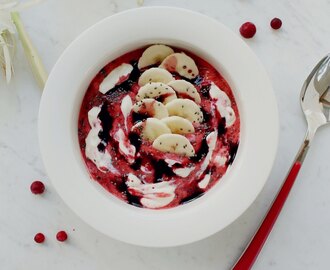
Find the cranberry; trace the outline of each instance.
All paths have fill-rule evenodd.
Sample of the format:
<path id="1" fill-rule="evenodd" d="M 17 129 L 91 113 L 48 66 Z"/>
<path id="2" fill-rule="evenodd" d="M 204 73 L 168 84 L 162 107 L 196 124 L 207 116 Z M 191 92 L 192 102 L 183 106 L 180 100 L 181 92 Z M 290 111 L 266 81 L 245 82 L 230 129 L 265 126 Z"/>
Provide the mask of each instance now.
<path id="1" fill-rule="evenodd" d="M 34 241 L 37 243 L 43 243 L 45 241 L 45 237 L 43 233 L 37 233 L 34 238 Z"/>
<path id="2" fill-rule="evenodd" d="M 59 231 L 56 235 L 56 239 L 61 242 L 63 242 L 67 240 L 68 236 L 66 232 L 64 231 Z"/>
<path id="3" fill-rule="evenodd" d="M 44 184 L 40 181 L 35 181 L 31 184 L 30 189 L 33 194 L 42 194 L 44 192 L 45 188 Z"/>
<path id="4" fill-rule="evenodd" d="M 273 18 L 270 23 L 271 27 L 276 30 L 280 28 L 281 28 L 282 24 L 282 21 L 278 18 Z"/>
<path id="5" fill-rule="evenodd" d="M 251 38 L 255 35 L 256 31 L 256 26 L 251 22 L 247 22 L 243 24 L 242 24 L 239 30 L 241 35 L 245 38 L 247 38 L 247 39 Z"/>

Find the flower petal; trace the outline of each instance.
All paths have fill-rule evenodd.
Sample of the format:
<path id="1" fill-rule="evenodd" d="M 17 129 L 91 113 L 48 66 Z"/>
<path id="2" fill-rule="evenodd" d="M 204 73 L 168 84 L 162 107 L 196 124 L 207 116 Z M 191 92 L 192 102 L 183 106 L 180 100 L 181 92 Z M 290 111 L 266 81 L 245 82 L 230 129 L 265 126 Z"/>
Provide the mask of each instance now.
<path id="1" fill-rule="evenodd" d="M 12 75 L 12 63 L 10 50 L 6 41 L 3 36 L 3 34 L 0 34 L 0 46 L 2 47 L 2 51 L 3 59 L 4 59 L 3 66 L 7 83 L 9 83 L 11 79 Z"/>

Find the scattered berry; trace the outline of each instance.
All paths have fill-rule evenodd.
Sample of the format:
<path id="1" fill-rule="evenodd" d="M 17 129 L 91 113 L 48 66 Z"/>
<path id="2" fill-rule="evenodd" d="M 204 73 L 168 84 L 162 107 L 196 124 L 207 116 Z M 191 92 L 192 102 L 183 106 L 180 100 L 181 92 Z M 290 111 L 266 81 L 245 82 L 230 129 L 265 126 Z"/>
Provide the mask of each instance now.
<path id="1" fill-rule="evenodd" d="M 37 233 L 34 238 L 34 241 L 37 243 L 43 243 L 45 241 L 45 237 L 43 233 Z"/>
<path id="2" fill-rule="evenodd" d="M 270 23 L 271 27 L 276 30 L 280 28 L 281 28 L 282 24 L 282 21 L 278 18 L 273 18 Z"/>
<path id="3" fill-rule="evenodd" d="M 247 38 L 248 39 L 253 37 L 256 33 L 256 27 L 253 23 L 249 22 L 245 22 L 247 23 L 242 24 L 239 30 L 241 35 L 245 38 Z"/>
<path id="4" fill-rule="evenodd" d="M 31 184 L 30 189 L 33 194 L 42 194 L 44 192 L 45 188 L 44 184 L 40 181 L 35 181 Z"/>
<path id="5" fill-rule="evenodd" d="M 61 242 L 63 242 L 67 240 L 68 236 L 66 232 L 64 231 L 59 231 L 56 235 L 56 239 Z"/>

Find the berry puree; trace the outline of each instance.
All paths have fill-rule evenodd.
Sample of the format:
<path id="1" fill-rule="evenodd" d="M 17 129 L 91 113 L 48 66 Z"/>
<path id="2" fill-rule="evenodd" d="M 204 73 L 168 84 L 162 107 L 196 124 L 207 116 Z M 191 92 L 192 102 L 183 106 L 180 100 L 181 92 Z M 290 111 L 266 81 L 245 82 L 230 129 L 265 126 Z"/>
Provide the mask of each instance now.
<path id="1" fill-rule="evenodd" d="M 153 209 L 171 208 L 191 201 L 201 196 L 221 179 L 233 162 L 239 145 L 240 129 L 240 118 L 236 102 L 230 86 L 217 70 L 206 61 L 188 51 L 160 44 L 135 50 L 119 57 L 102 68 L 89 85 L 81 105 L 78 124 L 78 134 L 81 153 L 91 177 L 118 198 L 134 206 Z"/>

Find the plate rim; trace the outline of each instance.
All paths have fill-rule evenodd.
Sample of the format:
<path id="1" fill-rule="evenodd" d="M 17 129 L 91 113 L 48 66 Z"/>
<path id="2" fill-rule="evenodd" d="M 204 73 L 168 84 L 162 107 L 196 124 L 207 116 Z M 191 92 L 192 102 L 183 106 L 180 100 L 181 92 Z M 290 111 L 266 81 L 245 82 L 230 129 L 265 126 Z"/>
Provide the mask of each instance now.
<path id="1" fill-rule="evenodd" d="M 69 207 L 88 224 L 107 235 L 118 240 L 129 243 L 138 245 L 154 247 L 164 247 L 182 245 L 197 241 L 207 237 L 226 227 L 242 215 L 258 196 L 264 186 L 271 171 L 276 155 L 279 136 L 279 118 L 277 104 L 270 80 L 260 61 L 248 46 L 241 40 L 230 30 L 218 21 L 202 14 L 182 8 L 164 7 L 144 7 L 142 8 L 127 10 L 108 17 L 95 24 L 86 30 L 73 41 L 62 54 L 54 66 L 47 82 L 42 96 L 39 113 L 39 141 L 44 164 L 50 179 L 57 192 Z M 56 151 L 54 144 L 51 147 L 47 140 L 50 131 L 48 120 L 46 116 L 51 102 L 55 95 L 54 90 L 56 83 L 56 73 L 66 62 L 66 58 L 77 45 L 79 45 L 82 39 L 103 25 L 111 25 L 111 22 L 118 18 L 145 12 L 149 12 L 151 10 L 158 14 L 165 12 L 171 12 L 185 14 L 185 16 L 195 16 L 207 21 L 211 24 L 218 25 L 221 30 L 225 29 L 227 33 L 230 33 L 232 39 L 236 39 L 240 45 L 239 47 L 245 47 L 245 50 L 253 57 L 261 71 L 262 76 L 268 85 L 268 97 L 271 97 L 269 104 L 273 111 L 271 116 L 273 124 L 272 128 L 274 133 L 272 139 L 273 143 L 270 149 L 271 153 L 269 157 L 268 163 L 263 172 L 264 179 L 249 198 L 247 202 L 243 206 L 236 203 L 234 206 L 239 208 L 235 215 L 231 215 L 227 220 L 221 222 L 222 226 L 218 226 L 216 231 L 213 226 L 207 233 L 196 230 L 195 235 L 182 238 L 178 235 L 170 237 L 170 233 L 165 233 L 166 237 L 162 236 L 156 240 L 143 240 L 147 233 L 142 233 L 140 237 L 125 237 L 108 230 L 106 226 L 101 226 L 95 222 L 91 222 L 91 218 L 99 218 L 98 214 L 87 215 L 72 197 L 72 194 L 66 190 L 62 183 L 55 179 L 59 176 L 58 171 L 49 162 L 54 159 L 49 157 L 51 153 Z M 126 218 L 115 216 L 123 222 L 128 222 L 127 217 L 132 218 L 136 218 L 141 222 L 147 223 L 154 219 L 161 220 L 168 225 L 172 223 L 167 220 L 168 216 L 161 214 L 169 211 L 165 210 L 155 210 L 160 213 L 147 214 L 143 209 L 143 213 L 136 209 L 135 214 L 128 211 L 124 213 L 128 215 Z M 184 211 L 181 211 L 182 217 L 179 221 L 184 223 L 183 220 L 187 215 L 196 212 L 191 206 Z M 199 209 L 199 199 L 188 205 L 193 204 Z M 101 201 L 105 203 L 107 199 L 102 197 Z M 213 187 L 208 193 L 215 192 Z M 153 232 L 153 236 L 157 236 L 157 232 Z M 230 170 L 225 176 L 232 172 Z M 122 204 L 118 209 L 124 207 Z M 172 224 L 174 228 L 177 224 Z M 239 106 L 241 116 L 242 112 Z"/>

